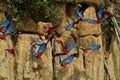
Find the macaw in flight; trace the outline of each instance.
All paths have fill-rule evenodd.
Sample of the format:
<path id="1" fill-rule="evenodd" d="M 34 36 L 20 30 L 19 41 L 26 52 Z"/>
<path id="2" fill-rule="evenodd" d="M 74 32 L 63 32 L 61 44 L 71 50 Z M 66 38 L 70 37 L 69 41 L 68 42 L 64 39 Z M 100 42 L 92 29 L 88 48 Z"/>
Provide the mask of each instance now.
<path id="1" fill-rule="evenodd" d="M 65 45 L 65 47 L 63 47 L 63 54 L 67 55 L 73 48 L 75 44 L 74 43 L 70 43 L 70 44 Z"/>
<path id="2" fill-rule="evenodd" d="M 92 24 L 96 24 L 100 22 L 100 20 L 95 20 L 88 18 L 84 18 L 83 17 L 84 21 L 86 21 Z"/>
<path id="3" fill-rule="evenodd" d="M 79 23 L 79 21 L 83 21 L 84 20 L 83 17 L 83 12 L 81 12 L 77 9 L 76 8 L 75 12 L 78 17 L 79 18 L 73 18 L 73 22 L 69 24 L 66 26 L 66 30 L 69 31 L 74 25 Z"/>
<path id="4" fill-rule="evenodd" d="M 83 47 L 78 45 L 75 46 L 79 49 L 83 49 L 81 50 L 86 53 L 90 50 L 96 50 L 100 48 L 100 45 L 94 44 L 92 45 L 87 46 Z"/>
<path id="5" fill-rule="evenodd" d="M 72 54 L 67 57 L 64 59 L 62 59 L 62 54 L 60 54 L 58 55 L 59 59 L 59 61 L 62 67 L 66 68 L 66 64 L 67 65 L 72 62 L 72 59 L 73 61 L 74 57 L 78 57 L 80 55 L 77 53 L 73 54 Z"/>

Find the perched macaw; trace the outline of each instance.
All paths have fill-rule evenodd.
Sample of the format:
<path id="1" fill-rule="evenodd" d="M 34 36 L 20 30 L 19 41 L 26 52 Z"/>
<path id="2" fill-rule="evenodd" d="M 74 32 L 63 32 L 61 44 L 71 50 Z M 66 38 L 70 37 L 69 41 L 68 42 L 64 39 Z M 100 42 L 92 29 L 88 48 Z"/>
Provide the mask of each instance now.
<path id="1" fill-rule="evenodd" d="M 9 18 L 7 19 L 3 22 L 0 24 L 0 28 L 4 26 L 4 27 L 8 26 L 9 23 L 10 25 L 11 19 Z"/>
<path id="2" fill-rule="evenodd" d="M 67 55 L 73 48 L 75 44 L 73 43 L 71 43 L 67 45 L 63 48 L 63 54 L 66 54 Z"/>
<path id="3" fill-rule="evenodd" d="M 72 59 L 73 61 L 74 57 L 78 57 L 78 54 L 72 54 L 67 57 L 64 59 L 62 59 L 62 54 L 59 54 L 58 58 L 59 56 L 59 61 L 61 65 L 61 66 L 65 68 L 66 66 L 67 65 L 72 62 Z"/>
<path id="4" fill-rule="evenodd" d="M 15 58 L 16 54 L 15 52 L 14 49 L 5 49 L 8 53 L 13 55 Z M 6 54 L 6 53 L 5 52 L 5 54 Z"/>
<path id="5" fill-rule="evenodd" d="M 81 12 L 77 9 L 75 11 L 76 15 L 80 18 L 81 17 L 83 17 L 83 13 Z"/>
<path id="6" fill-rule="evenodd" d="M 102 20 L 103 18 L 103 13 L 105 10 L 102 6 L 97 13 L 99 19 Z"/>

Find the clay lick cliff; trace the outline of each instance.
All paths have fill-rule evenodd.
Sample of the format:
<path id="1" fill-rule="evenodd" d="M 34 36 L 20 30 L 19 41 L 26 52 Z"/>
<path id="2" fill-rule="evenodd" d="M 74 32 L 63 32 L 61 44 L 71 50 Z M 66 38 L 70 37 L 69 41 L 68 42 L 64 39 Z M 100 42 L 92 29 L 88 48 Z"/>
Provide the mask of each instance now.
<path id="1" fill-rule="evenodd" d="M 117 23 L 113 26 L 115 31 L 112 36 L 111 44 L 108 46 L 106 46 L 105 41 L 107 39 L 103 32 L 101 24 L 102 25 L 106 25 L 104 21 L 105 21 L 111 18 L 111 19 L 115 24 L 114 13 L 110 11 L 108 11 L 103 7 L 98 8 L 100 9 L 96 9 L 93 5 L 89 5 L 89 6 L 83 9 L 77 8 L 75 10 L 75 5 L 72 5 L 64 3 L 58 3 L 57 6 L 58 4 L 59 13 L 62 14 L 62 19 L 55 24 L 53 24 L 49 22 L 44 22 L 40 21 L 36 23 L 34 22 L 32 18 L 28 18 L 25 24 L 20 28 L 16 28 L 10 16 L 5 16 L 5 14 L 2 10 L 0 13 L 0 68 L 0 80 L 119 80 L 120 78 L 120 52 L 119 39 L 120 35 L 119 28 L 117 24 Z M 109 32 L 108 35 L 110 34 Z"/>

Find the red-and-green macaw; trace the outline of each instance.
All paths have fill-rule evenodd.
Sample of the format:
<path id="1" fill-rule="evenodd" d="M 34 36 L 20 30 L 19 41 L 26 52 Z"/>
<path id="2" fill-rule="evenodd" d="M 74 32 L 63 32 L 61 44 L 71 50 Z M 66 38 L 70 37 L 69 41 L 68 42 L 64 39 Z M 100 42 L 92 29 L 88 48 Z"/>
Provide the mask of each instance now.
<path id="1" fill-rule="evenodd" d="M 63 55 L 61 54 L 58 55 L 59 59 L 59 63 L 60 61 L 61 66 L 65 68 L 69 63 L 71 63 L 74 58 L 74 57 L 78 57 L 78 54 L 72 54 L 67 57 L 63 59 L 62 58 Z"/>

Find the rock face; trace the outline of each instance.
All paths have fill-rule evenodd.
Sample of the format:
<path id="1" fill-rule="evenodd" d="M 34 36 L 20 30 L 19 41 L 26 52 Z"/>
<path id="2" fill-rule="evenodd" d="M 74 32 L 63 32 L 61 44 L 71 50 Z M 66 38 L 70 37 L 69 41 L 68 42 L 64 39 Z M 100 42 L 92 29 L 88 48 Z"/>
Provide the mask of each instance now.
<path id="1" fill-rule="evenodd" d="M 2 61 L 2 65 L 0 67 L 1 72 L 0 73 L 0 80 L 14 80 L 14 67 L 15 63 L 14 65 L 15 59 L 12 55 L 8 54 L 8 55 L 6 58 L 4 53 L 5 49 L 12 48 L 13 48 L 13 44 L 11 38 L 10 40 L 10 36 L 8 36 L 6 40 L 7 41 L 1 40 L 0 41 L 0 61 Z M 0 12 L 0 22 L 4 22 L 2 21 L 6 20 L 6 18 L 4 14 L 5 13 Z"/>
<path id="2" fill-rule="evenodd" d="M 49 43 L 47 47 L 48 47 L 46 51 L 44 53 L 42 57 L 42 60 L 34 59 L 32 59 L 31 54 L 31 45 L 30 47 L 31 38 L 29 37 L 38 38 L 40 37 L 38 35 L 26 34 L 20 34 L 18 38 L 18 42 L 16 48 L 17 53 L 18 51 L 17 55 L 18 54 L 16 62 L 17 62 L 16 65 L 17 65 L 16 68 L 17 66 L 16 70 L 17 68 L 16 80 L 23 80 L 27 79 L 32 80 L 46 80 L 44 79 L 51 80 L 53 78 L 53 74 L 52 61 L 52 53 L 50 52 L 52 52 L 51 48 L 52 50 L 50 43 Z"/>
<path id="3" fill-rule="evenodd" d="M 62 52 L 62 45 L 57 43 L 56 44 L 57 48 L 56 53 L 52 54 L 52 46 L 51 41 L 48 43 L 47 48 L 42 56 L 42 60 L 37 59 L 33 59 L 31 55 L 31 47 L 30 43 L 31 41 L 31 37 L 34 38 L 40 38 L 38 37 L 42 35 L 43 36 L 47 34 L 44 31 L 43 26 L 48 26 L 52 27 L 52 23 L 47 22 L 49 23 L 40 22 L 36 25 L 31 18 L 30 22 L 27 22 L 26 27 L 22 30 L 26 32 L 27 33 L 23 33 L 19 34 L 17 42 L 15 46 L 11 39 L 9 35 L 6 41 L 2 40 L 0 40 L 0 61 L 4 60 L 1 66 L 0 67 L 0 80 L 119 80 L 120 78 L 120 45 L 118 42 L 116 37 L 112 39 L 112 42 L 110 46 L 110 52 L 106 52 L 104 48 L 105 43 L 103 42 L 103 38 L 104 38 L 102 34 L 101 25 L 99 24 L 91 24 L 87 22 L 79 22 L 79 23 L 75 25 L 76 26 L 69 31 L 65 30 L 66 25 L 70 23 L 72 20 L 72 18 L 76 17 L 76 16 L 73 11 L 74 11 L 74 5 L 66 5 L 66 3 L 58 3 L 59 9 L 61 14 L 63 15 L 61 19 L 61 23 L 56 32 L 61 35 L 59 36 L 55 35 L 55 38 L 58 39 L 62 40 L 64 42 L 69 43 L 74 42 L 80 45 L 81 46 L 85 46 L 94 44 L 98 44 L 102 47 L 98 50 L 94 50 L 87 52 L 89 53 L 84 53 L 81 49 L 77 50 L 75 46 L 68 55 L 64 55 L 63 58 L 65 58 L 70 55 L 75 53 L 79 54 L 79 58 L 74 58 L 73 61 L 64 68 L 59 64 L 59 57 L 55 57 L 53 56 L 57 53 Z M 93 19 L 97 19 L 96 14 L 95 7 L 91 6 L 86 9 L 84 13 L 84 17 Z M 3 51 L 7 48 L 14 48 L 17 54 L 18 55 L 14 58 L 10 53 L 6 58 Z M 5 13 L 0 12 L 0 22 L 3 22 L 6 18 L 4 14 Z M 32 26 L 30 28 L 26 30 L 27 26 Z M 34 34 L 30 33 L 33 32 Z M 39 33 L 40 35 L 36 34 Z M 35 26 L 37 27 L 32 27 Z M 107 58 L 106 56 L 107 53 Z"/>

